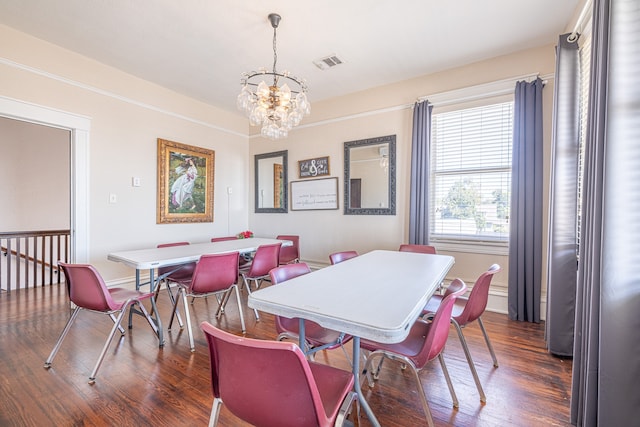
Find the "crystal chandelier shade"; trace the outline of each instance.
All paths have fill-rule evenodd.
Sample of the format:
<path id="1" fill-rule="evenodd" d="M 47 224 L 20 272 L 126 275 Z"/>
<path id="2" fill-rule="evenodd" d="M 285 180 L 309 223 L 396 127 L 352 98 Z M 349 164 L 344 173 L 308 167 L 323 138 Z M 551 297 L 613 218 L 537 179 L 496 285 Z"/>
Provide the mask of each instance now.
<path id="1" fill-rule="evenodd" d="M 292 75 L 288 71 L 278 72 L 276 68 L 277 61 L 276 38 L 276 31 L 281 17 L 273 13 L 267 16 L 274 30 L 273 39 L 273 46 L 274 58 L 272 72 L 263 67 L 256 71 L 242 73 L 241 82 L 242 88 L 237 100 L 237 107 L 246 114 L 252 126 L 262 125 L 261 134 L 265 137 L 271 139 L 285 138 L 293 127 L 298 125 L 304 116 L 310 114 L 310 104 L 306 96 L 307 88 L 305 80 Z"/>

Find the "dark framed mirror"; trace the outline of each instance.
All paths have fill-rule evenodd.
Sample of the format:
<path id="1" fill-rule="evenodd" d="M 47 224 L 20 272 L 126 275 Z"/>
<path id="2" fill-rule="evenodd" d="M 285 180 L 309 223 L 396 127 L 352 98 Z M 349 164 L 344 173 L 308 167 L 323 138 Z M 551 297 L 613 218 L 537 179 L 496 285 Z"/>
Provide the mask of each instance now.
<path id="1" fill-rule="evenodd" d="M 396 211 L 396 135 L 344 142 L 344 215 L 395 215 Z"/>
<path id="2" fill-rule="evenodd" d="M 274 152 L 255 155 L 255 213 L 288 213 L 288 179 L 287 150 Z"/>

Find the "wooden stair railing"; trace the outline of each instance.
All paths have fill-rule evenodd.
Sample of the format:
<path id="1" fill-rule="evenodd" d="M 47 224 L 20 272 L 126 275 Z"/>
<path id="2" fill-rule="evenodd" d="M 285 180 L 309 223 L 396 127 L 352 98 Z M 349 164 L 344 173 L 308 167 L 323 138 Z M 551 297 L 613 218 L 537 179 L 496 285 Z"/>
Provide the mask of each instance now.
<path id="1" fill-rule="evenodd" d="M 14 232 L 0 232 L 0 290 L 9 292 L 13 289 L 49 285 L 56 283 L 61 283 L 62 279 L 59 273 L 57 263 L 58 259 L 68 263 L 70 255 L 70 230 L 61 230 L 24 231 Z"/>

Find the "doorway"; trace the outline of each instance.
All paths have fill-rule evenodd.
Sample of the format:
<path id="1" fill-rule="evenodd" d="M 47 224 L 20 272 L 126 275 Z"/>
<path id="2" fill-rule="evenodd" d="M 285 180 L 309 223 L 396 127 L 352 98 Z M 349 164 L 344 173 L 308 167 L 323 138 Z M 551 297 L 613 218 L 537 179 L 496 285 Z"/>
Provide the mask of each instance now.
<path id="1" fill-rule="evenodd" d="M 78 262 L 85 263 L 89 262 L 89 244 L 88 235 L 89 213 L 88 195 L 89 175 L 88 170 L 89 138 L 90 120 L 86 117 L 26 102 L 0 96 L 0 117 L 68 130 L 70 134 L 70 186 L 69 190 L 70 202 L 70 227 L 71 233 L 70 252 L 71 262 Z"/>

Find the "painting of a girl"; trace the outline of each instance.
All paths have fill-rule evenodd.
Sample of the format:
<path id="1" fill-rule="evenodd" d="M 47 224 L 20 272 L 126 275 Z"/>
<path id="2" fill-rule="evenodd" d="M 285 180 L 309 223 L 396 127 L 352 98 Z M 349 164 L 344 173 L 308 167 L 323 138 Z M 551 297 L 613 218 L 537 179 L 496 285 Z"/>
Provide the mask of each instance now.
<path id="1" fill-rule="evenodd" d="M 187 158 L 184 163 L 177 167 L 175 171 L 178 177 L 172 185 L 170 193 L 171 195 L 171 202 L 174 207 L 179 208 L 188 207 L 185 205 L 190 204 L 190 209 L 195 211 L 196 207 L 193 197 L 193 192 L 196 178 L 198 177 L 198 171 L 192 158 Z"/>

